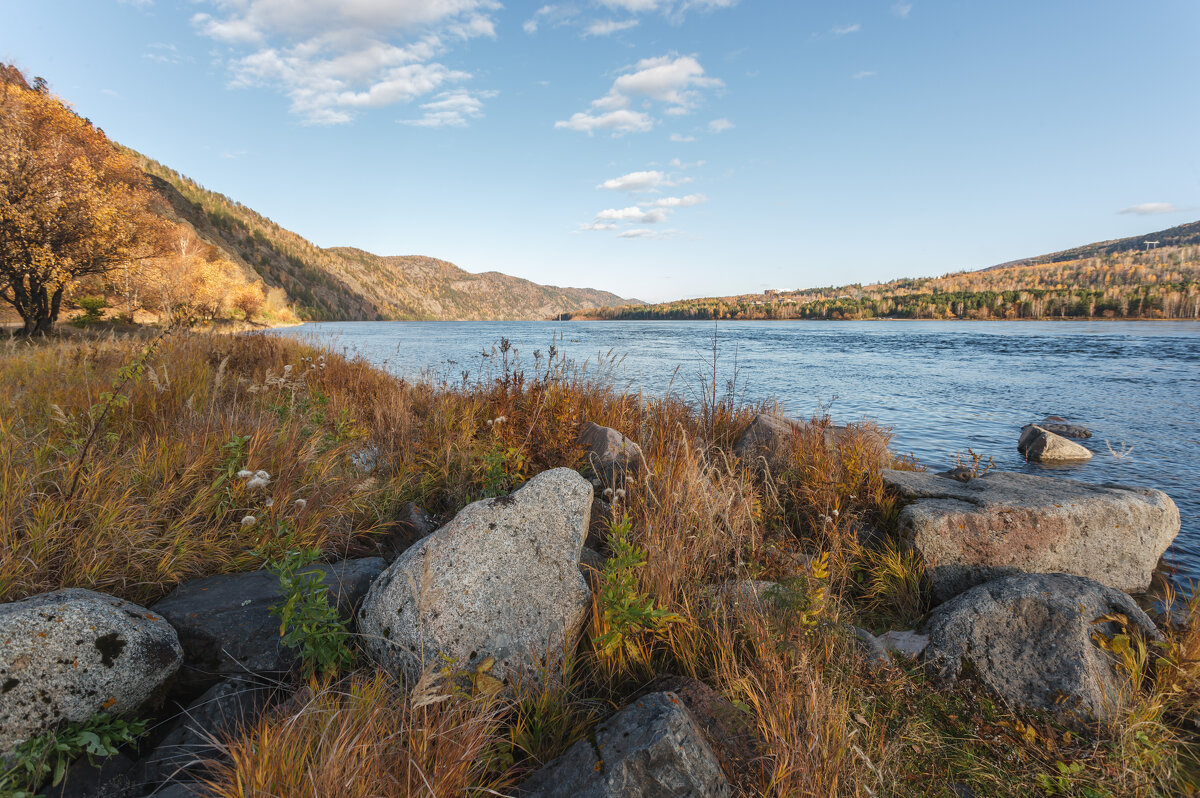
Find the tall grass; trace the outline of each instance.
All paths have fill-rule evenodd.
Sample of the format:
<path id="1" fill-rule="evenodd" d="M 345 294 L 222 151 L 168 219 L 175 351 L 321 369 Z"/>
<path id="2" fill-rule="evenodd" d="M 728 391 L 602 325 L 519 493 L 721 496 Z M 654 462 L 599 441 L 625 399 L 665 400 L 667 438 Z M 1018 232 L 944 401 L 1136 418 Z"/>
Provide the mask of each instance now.
<path id="1" fill-rule="evenodd" d="M 701 679 L 731 701 L 756 729 L 756 753 L 730 773 L 740 794 L 794 796 L 975 795 L 1187 795 L 1196 783 L 1197 698 L 1200 694 L 1200 607 L 1193 601 L 1141 666 L 1145 672 L 1109 725 L 1067 730 L 1049 718 L 1010 711 L 969 679 L 954 690 L 934 689 L 915 665 L 872 668 L 858 653 L 850 627 L 913 628 L 929 609 L 920 563 L 886 532 L 898 509 L 880 476 L 884 466 L 913 467 L 886 454 L 886 432 L 866 423 L 836 429 L 824 415 L 796 432 L 790 459 L 775 475 L 734 458 L 731 446 L 761 408 L 740 401 L 734 388 L 715 390 L 716 366 L 692 403 L 683 395 L 644 397 L 620 389 L 608 358 L 587 368 L 562 358 L 554 347 L 525 357 L 503 341 L 492 351 L 487 372 L 458 382 L 404 381 L 371 366 L 289 338 L 182 335 L 166 340 L 101 424 L 70 500 L 67 485 L 104 393 L 141 343 L 114 339 L 9 346 L 0 358 L 0 375 L 11 400 L 0 406 L 0 599 L 7 600 L 62 586 L 87 586 L 146 602 L 195 575 L 257 567 L 272 553 L 308 546 L 335 558 L 369 551 L 405 501 L 414 501 L 446 519 L 472 500 L 510 490 L 547 467 L 586 468 L 576 437 L 584 421 L 613 427 L 641 444 L 646 466 L 614 488 L 612 515 L 625 542 L 641 551 L 613 581 L 624 593 L 596 592 L 590 626 L 557 673 L 526 679 L 498 696 L 474 678 L 451 680 L 435 696 L 418 684 L 408 691 L 368 669 L 331 683 L 301 685 L 293 702 L 226 744 L 231 758 L 212 778 L 216 795 L 452 795 L 509 790 L 525 773 L 556 756 L 663 673 Z M 776 581 L 780 587 L 752 600 L 732 586 L 751 579 Z M 614 618 L 647 617 L 659 620 L 615 625 L 625 635 L 613 649 Z M 242 471 L 269 471 L 269 483 L 253 487 Z"/>

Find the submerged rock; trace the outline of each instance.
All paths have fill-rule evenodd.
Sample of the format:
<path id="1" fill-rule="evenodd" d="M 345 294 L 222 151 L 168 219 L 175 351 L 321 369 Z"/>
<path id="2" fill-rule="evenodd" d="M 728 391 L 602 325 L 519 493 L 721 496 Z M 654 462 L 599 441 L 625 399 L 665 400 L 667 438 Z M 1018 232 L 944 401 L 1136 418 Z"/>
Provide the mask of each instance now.
<path id="1" fill-rule="evenodd" d="M 1154 568 L 1180 529 L 1180 514 L 1174 502 L 1162 491 L 1109 484 L 1095 485 L 1072 480 L 1010 472 L 991 472 L 965 483 L 927 472 L 884 471 L 884 481 L 912 501 L 899 513 L 899 526 L 908 543 L 920 556 L 931 581 L 935 600 L 943 601 L 981 582 L 1015 573 L 1074 573 L 1130 593 L 1146 591 Z"/>
<path id="2" fill-rule="evenodd" d="M 1043 462 L 1069 462 L 1090 460 L 1094 455 L 1089 449 L 1037 425 L 1030 425 L 1024 428 L 1018 442 L 1017 450 L 1028 459 Z"/>
<path id="3" fill-rule="evenodd" d="M 1110 636 L 1120 631 L 1114 622 L 1097 622 L 1103 615 L 1122 614 L 1137 633 L 1153 639 L 1159 636 L 1152 622 L 1126 594 L 1083 577 L 1064 574 L 1019 574 L 974 587 L 935 609 L 927 626 L 930 640 L 925 662 L 935 676 L 947 682 L 958 678 L 964 666 L 969 664 L 988 687 L 1012 706 L 1050 710 L 1061 715 L 1105 718 L 1118 706 L 1123 677 L 1115 670 L 1111 657 L 1092 639 L 1095 634 Z"/>
<path id="4" fill-rule="evenodd" d="M 270 612 L 270 607 L 281 601 L 279 578 L 269 570 L 214 576 L 186 582 L 153 606 L 178 632 L 185 654 L 185 665 L 179 680 L 186 687 L 203 688 L 231 675 L 282 673 L 291 669 L 297 660 L 296 651 L 282 645 L 279 632 L 279 618 Z M 308 569 L 320 571 L 330 602 L 335 603 L 342 619 L 350 619 L 371 583 L 382 571 L 385 564 L 382 558 L 374 557 L 313 566 Z"/>
<path id="5" fill-rule="evenodd" d="M 669 692 L 658 692 L 642 697 L 598 726 L 593 736 L 578 742 L 563 755 L 544 766 L 521 785 L 519 795 L 529 798 L 661 798 L 668 796 L 693 796 L 697 798 L 724 798 L 731 794 L 730 786 L 713 750 L 693 717 L 678 696 Z"/>
<path id="6" fill-rule="evenodd" d="M 512 670 L 532 671 L 540 658 L 555 662 L 562 658 L 564 646 L 583 626 L 592 596 L 579 567 L 592 499 L 592 486 L 572 469 L 560 468 L 538 474 L 510 496 L 476 502 L 401 555 L 372 587 L 360 610 L 359 625 L 367 650 L 381 666 L 414 681 L 426 667 L 444 665 L 448 657 L 456 668 L 470 668 L 493 656 L 492 675 L 502 679 Z"/>
<path id="7" fill-rule="evenodd" d="M 0 754 L 66 721 L 85 721 L 100 711 L 116 714 L 134 712 L 155 697 L 181 664 L 182 652 L 175 630 L 160 616 L 131 602 L 85 589 L 64 589 L 0 605 Z"/>

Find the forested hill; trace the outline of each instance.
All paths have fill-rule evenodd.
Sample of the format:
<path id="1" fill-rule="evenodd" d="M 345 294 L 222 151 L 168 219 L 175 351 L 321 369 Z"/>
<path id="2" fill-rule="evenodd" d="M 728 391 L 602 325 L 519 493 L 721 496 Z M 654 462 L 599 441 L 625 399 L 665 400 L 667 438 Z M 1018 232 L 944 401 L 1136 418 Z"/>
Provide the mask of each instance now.
<path id="1" fill-rule="evenodd" d="M 204 187 L 151 159 L 132 152 L 169 208 L 162 211 L 176 221 L 186 221 L 203 240 L 220 248 L 226 257 L 260 276 L 268 285 L 283 288 L 303 319 L 315 320 L 426 320 L 542 319 L 599 307 L 633 303 L 614 294 L 593 289 L 547 286 L 496 272 L 470 273 L 446 261 L 420 256 L 383 257 L 352 248 L 321 248 L 247 207 Z"/>
<path id="2" fill-rule="evenodd" d="M 1137 237 L 1101 242 L 1052 254 L 1011 262 L 976 271 L 960 272 L 932 278 L 909 278 L 868 285 L 861 284 L 686 300 L 652 305 L 614 307 L 576 314 L 576 318 L 625 319 L 864 319 L 876 318 L 985 319 L 1111 318 L 1132 319 L 1200 319 L 1200 221 Z"/>

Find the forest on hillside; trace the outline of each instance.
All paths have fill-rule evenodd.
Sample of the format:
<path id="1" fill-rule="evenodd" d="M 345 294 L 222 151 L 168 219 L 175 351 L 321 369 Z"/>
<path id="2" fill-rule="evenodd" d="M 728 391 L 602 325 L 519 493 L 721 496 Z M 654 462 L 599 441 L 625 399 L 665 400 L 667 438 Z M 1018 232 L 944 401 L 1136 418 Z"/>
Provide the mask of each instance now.
<path id="1" fill-rule="evenodd" d="M 715 298 L 700 298 L 652 305 L 614 307 L 575 316 L 602 319 L 728 319 L 761 320 L 810 319 L 848 320 L 881 318 L 1007 320 L 1072 319 L 1200 319 L 1200 244 L 1187 244 L 1044 263 L 1025 263 L 929 278 L 911 278 L 870 285 L 852 285 Z"/>

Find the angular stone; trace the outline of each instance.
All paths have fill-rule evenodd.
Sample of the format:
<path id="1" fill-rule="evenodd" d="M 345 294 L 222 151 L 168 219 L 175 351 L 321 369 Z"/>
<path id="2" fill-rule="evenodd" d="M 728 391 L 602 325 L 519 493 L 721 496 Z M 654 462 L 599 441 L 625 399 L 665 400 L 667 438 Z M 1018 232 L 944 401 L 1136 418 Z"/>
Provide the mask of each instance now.
<path id="1" fill-rule="evenodd" d="M 614 429 L 598 425 L 592 422 L 586 422 L 581 429 L 578 439 L 584 450 L 585 460 L 605 486 L 620 487 L 622 477 L 627 473 L 636 473 L 644 464 L 643 454 L 638 444 Z"/>
<path id="2" fill-rule="evenodd" d="M 1061 715 L 1106 718 L 1118 705 L 1123 678 L 1114 667 L 1112 658 L 1098 646 L 1092 636 L 1099 633 L 1110 637 L 1120 629 L 1112 622 L 1095 623 L 1102 615 L 1123 614 L 1135 631 L 1153 640 L 1159 637 L 1153 623 L 1126 594 L 1082 577 L 1065 574 L 1021 574 L 991 581 L 962 593 L 934 610 L 927 627 L 930 639 L 925 662 L 935 676 L 945 681 L 957 680 L 965 663 L 970 665 L 988 687 L 1013 706 L 1048 710 Z"/>
<path id="3" fill-rule="evenodd" d="M 359 614 L 359 627 L 368 653 L 384 668 L 415 681 L 426 667 L 445 665 L 447 656 L 457 668 L 469 668 L 493 656 L 492 676 L 503 679 L 512 671 L 533 671 L 538 660 L 559 661 L 566 645 L 582 627 L 590 607 L 591 593 L 578 568 L 592 501 L 592 486 L 572 469 L 560 468 L 538 474 L 510 496 L 476 502 L 401 555 L 372 587 Z"/>
<path id="4" fill-rule="evenodd" d="M 192 688 L 209 686 L 227 675 L 283 673 L 290 670 L 297 660 L 297 653 L 281 644 L 278 617 L 270 613 L 270 607 L 280 602 L 281 596 L 278 577 L 269 571 L 260 571 L 214 576 L 184 583 L 152 607 L 178 631 L 185 654 L 185 666 L 180 675 L 180 684 Z M 382 558 L 375 557 L 310 566 L 322 573 L 322 580 L 343 619 L 350 619 L 372 582 L 383 570 L 385 564 Z"/>
<path id="5" fill-rule="evenodd" d="M 1047 417 L 1037 424 L 1050 432 L 1066 438 L 1077 439 L 1087 439 L 1092 437 L 1092 432 L 1086 426 L 1070 423 L 1063 417 L 1052 415 Z"/>
<path id="6" fill-rule="evenodd" d="M 592 736 L 575 744 L 563 755 L 547 764 L 521 785 L 520 795 L 530 798 L 663 798 L 669 796 L 693 796 L 697 798 L 724 798 L 731 794 L 731 788 L 713 750 L 692 715 L 673 692 L 657 692 L 643 697 L 599 725 Z"/>
<path id="7" fill-rule="evenodd" d="M 1018 451 L 1028 459 L 1043 462 L 1069 462 L 1090 460 L 1094 455 L 1089 449 L 1037 425 L 1029 425 L 1023 429 L 1018 444 Z"/>
<path id="8" fill-rule="evenodd" d="M 929 635 L 920 634 L 913 630 L 890 630 L 878 638 L 886 651 L 900 655 L 907 659 L 916 659 L 923 653 L 929 643 Z"/>
<path id="9" fill-rule="evenodd" d="M 85 589 L 64 589 L 0 605 L 0 754 L 66 721 L 85 721 L 98 712 L 133 713 L 156 696 L 181 664 L 182 652 L 175 630 L 160 616 L 131 602 Z"/>
<path id="10" fill-rule="evenodd" d="M 1180 515 L 1175 503 L 1162 491 L 1110 484 L 1096 485 L 1073 480 L 1010 472 L 991 472 L 965 483 L 927 472 L 884 471 L 884 481 L 912 502 L 901 510 L 898 521 L 902 534 L 921 558 L 931 581 L 935 600 L 942 601 L 984 581 L 1016 573 L 1074 573 L 1129 593 L 1144 592 L 1149 586 L 1153 569 L 1180 529 Z"/>

